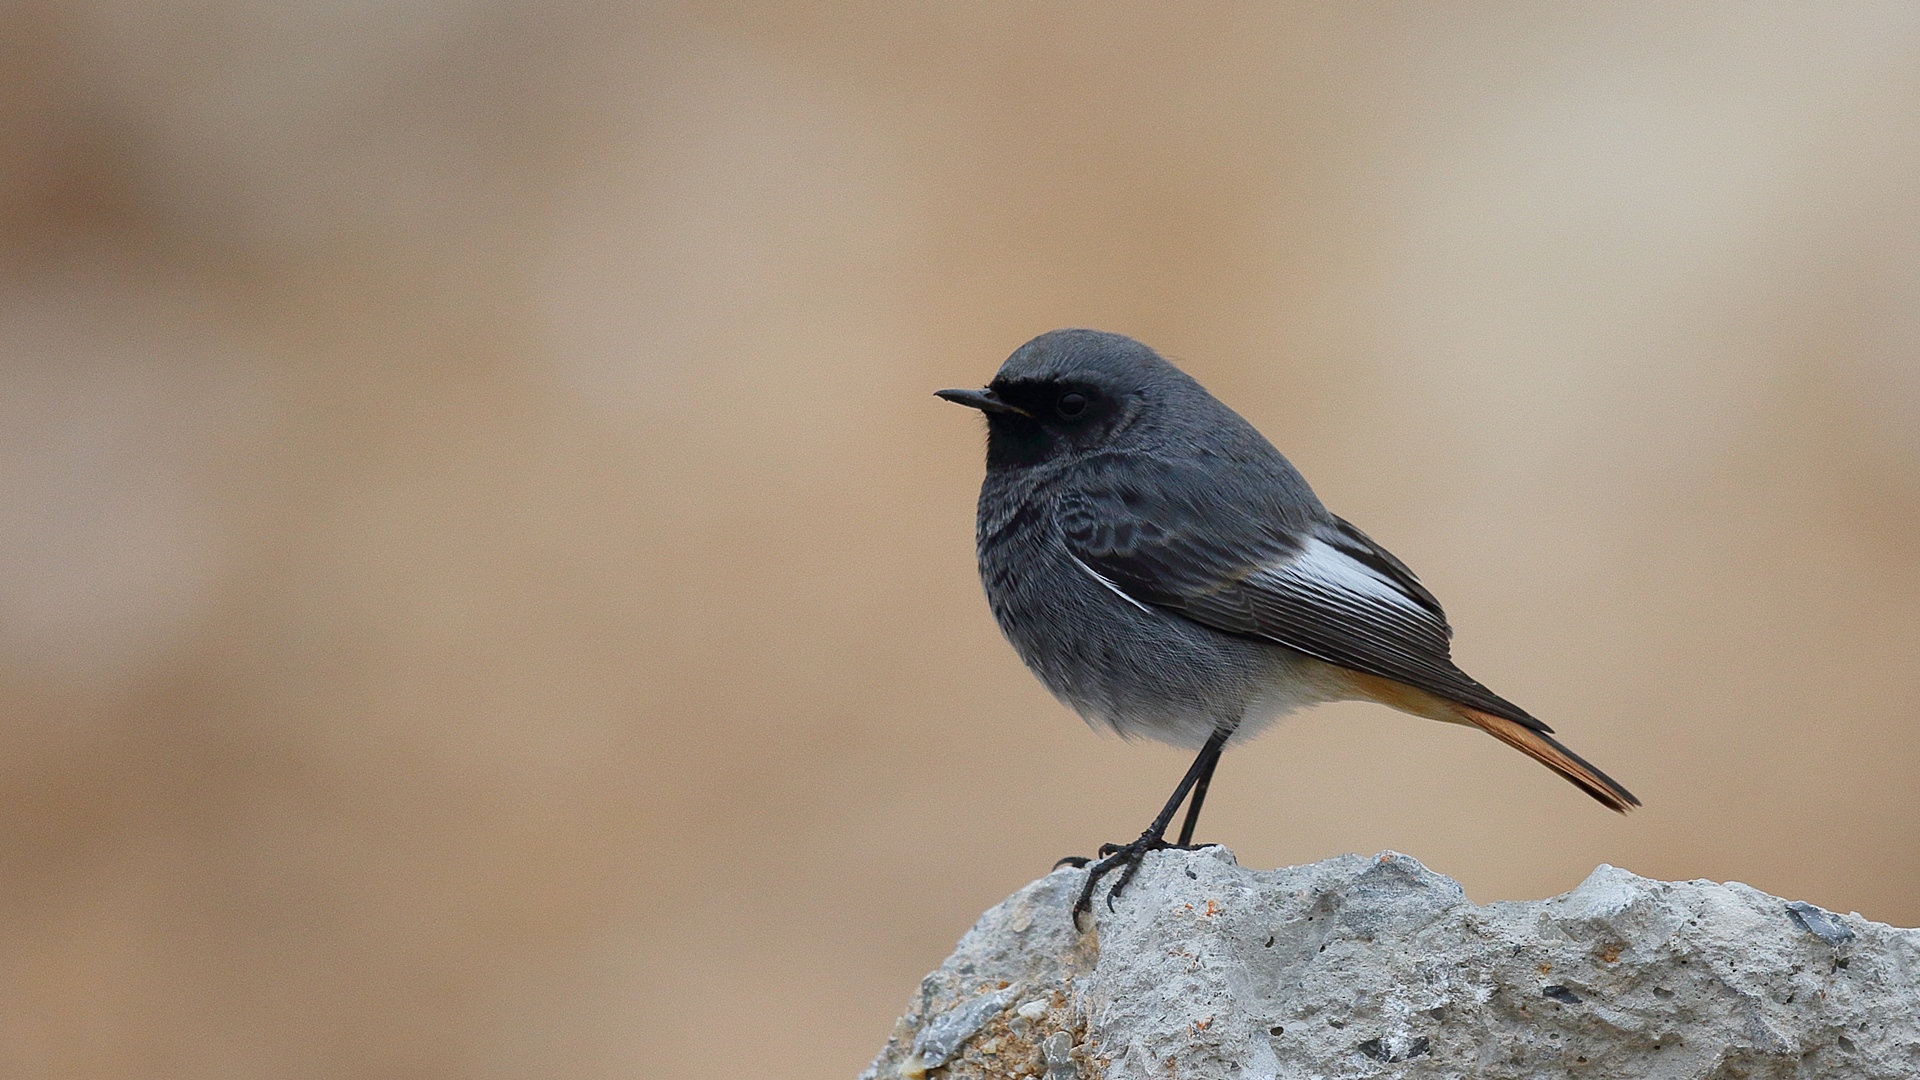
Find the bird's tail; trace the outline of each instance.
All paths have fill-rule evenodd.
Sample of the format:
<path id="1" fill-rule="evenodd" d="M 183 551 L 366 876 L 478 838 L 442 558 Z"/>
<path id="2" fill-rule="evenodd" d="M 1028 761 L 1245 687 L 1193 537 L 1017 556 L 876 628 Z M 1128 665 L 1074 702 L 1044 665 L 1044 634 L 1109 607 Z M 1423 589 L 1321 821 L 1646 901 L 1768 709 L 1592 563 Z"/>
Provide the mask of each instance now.
<path id="1" fill-rule="evenodd" d="M 1623 813 L 1642 804 L 1631 792 L 1549 735 L 1529 728 L 1515 721 L 1463 705 L 1449 703 L 1452 709 L 1473 725 L 1547 766 L 1610 809 Z"/>
<path id="2" fill-rule="evenodd" d="M 1623 814 L 1641 802 L 1628 790 L 1546 733 L 1520 722 L 1465 705 L 1411 685 L 1350 670 L 1341 671 L 1358 696 L 1425 718 L 1477 727 L 1547 766 L 1608 808 Z"/>

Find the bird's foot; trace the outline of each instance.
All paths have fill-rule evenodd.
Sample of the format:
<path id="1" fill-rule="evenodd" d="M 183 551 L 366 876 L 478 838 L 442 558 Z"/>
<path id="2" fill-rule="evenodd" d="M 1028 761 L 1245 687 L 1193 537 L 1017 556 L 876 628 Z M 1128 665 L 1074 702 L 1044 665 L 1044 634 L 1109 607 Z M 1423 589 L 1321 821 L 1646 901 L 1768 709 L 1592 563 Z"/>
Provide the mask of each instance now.
<path id="1" fill-rule="evenodd" d="M 1086 880 L 1071 911 L 1077 925 L 1080 914 L 1090 913 L 1093 896 L 1101 879 L 1116 869 L 1121 869 L 1120 875 L 1107 892 L 1106 901 L 1110 911 L 1114 910 L 1114 901 L 1134 878 L 1148 853 L 1163 850 L 1194 850 L 1211 845 L 1191 844 L 1183 845 L 1170 842 L 1150 830 L 1128 844 L 1105 844 L 1099 849 L 1097 862 L 1078 856 L 1064 858 L 1055 864 L 1056 868 L 1063 865 L 1088 869 Z"/>

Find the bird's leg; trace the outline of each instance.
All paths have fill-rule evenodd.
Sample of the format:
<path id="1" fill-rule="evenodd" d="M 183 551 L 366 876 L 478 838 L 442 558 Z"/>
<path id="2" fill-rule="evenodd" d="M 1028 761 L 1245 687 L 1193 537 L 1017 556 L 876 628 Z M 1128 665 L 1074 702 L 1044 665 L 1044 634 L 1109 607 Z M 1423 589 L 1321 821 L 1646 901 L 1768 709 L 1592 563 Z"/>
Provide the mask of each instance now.
<path id="1" fill-rule="evenodd" d="M 1187 810 L 1176 847 L 1185 848 L 1191 846 L 1200 811 L 1206 797 L 1211 779 L 1220 759 L 1221 754 L 1215 754 L 1200 774 L 1193 788 Z"/>
<path id="2" fill-rule="evenodd" d="M 1105 844 L 1099 850 L 1100 860 L 1089 867 L 1086 881 L 1072 909 L 1076 921 L 1079 914 L 1090 910 L 1092 896 L 1100 879 L 1116 868 L 1125 867 L 1107 895 L 1108 908 L 1113 911 L 1113 902 L 1135 875 L 1146 854 L 1151 851 L 1175 847 L 1164 839 L 1165 833 L 1180 805 L 1199 784 L 1210 778 L 1228 739 L 1234 730 L 1232 726 L 1222 726 L 1213 732 L 1165 806 L 1139 838 L 1125 845 Z M 1197 811 L 1189 815 L 1187 833 L 1196 817 Z"/>

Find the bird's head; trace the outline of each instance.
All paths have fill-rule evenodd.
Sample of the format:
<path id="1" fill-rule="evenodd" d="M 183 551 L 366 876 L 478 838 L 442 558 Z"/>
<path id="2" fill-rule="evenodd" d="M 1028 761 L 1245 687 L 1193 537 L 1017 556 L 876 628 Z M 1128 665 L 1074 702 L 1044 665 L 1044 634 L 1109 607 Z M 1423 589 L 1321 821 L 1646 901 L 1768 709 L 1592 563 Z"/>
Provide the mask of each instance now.
<path id="1" fill-rule="evenodd" d="M 1144 344 L 1122 335 L 1083 329 L 1064 329 L 1040 335 L 1013 352 L 986 388 L 937 390 L 937 397 L 980 410 L 988 419 L 988 468 L 1018 468 L 1102 450 L 1116 442 L 1150 411 L 1166 411 L 1195 393 L 1210 401 L 1205 391 Z"/>

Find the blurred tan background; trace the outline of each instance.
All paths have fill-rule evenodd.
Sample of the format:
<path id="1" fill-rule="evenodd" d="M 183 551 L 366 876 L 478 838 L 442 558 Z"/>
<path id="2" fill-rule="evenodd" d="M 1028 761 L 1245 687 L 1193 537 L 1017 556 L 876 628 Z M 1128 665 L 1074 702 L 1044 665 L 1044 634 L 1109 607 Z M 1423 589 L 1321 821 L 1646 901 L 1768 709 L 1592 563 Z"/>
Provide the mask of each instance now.
<path id="1" fill-rule="evenodd" d="M 1920 12 L 1908 4 L 1194 5 L 1083 3 L 625 5 L 484 0 L 150 4 L 17 0 L 0 9 L 0 1075 L 15 1077 L 839 1077 L 862 1068 L 911 992 L 978 912 L 1065 855 L 1136 834 L 1185 766 L 1183 753 L 1095 737 L 1040 690 L 995 633 L 971 564 L 980 424 L 929 391 L 979 383 L 1027 336 L 1065 324 L 1123 330 L 1162 348 L 1266 431 L 1336 508 L 1407 559 L 1449 605 L 1464 665 L 1553 724 L 1648 803 L 1623 821 L 1494 741 L 1355 704 L 1315 710 L 1226 759 L 1203 832 L 1261 868 L 1394 847 L 1460 879 L 1480 902 L 1563 892 L 1603 860 L 1651 876 L 1724 878 L 1905 926 L 1920 923 L 1920 558 Z"/>

